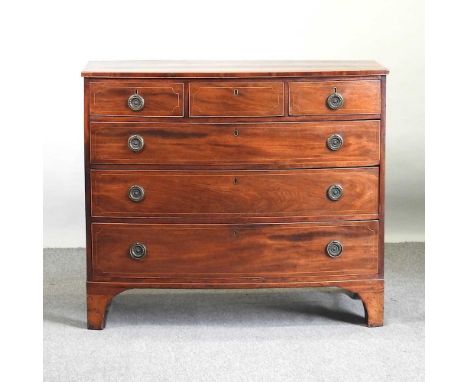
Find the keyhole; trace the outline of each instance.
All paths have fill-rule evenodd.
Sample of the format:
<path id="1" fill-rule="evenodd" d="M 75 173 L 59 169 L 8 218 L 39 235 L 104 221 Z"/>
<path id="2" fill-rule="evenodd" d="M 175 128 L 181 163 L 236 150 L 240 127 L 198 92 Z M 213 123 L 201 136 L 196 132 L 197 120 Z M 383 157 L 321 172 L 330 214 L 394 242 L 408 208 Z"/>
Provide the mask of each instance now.
<path id="1" fill-rule="evenodd" d="M 235 96 L 238 96 L 239 94 L 239 90 L 238 89 L 234 89 L 234 91 L 233 92 Z"/>
<path id="2" fill-rule="evenodd" d="M 239 231 L 237 230 L 233 230 L 233 235 L 234 237 L 238 237 L 239 235 Z"/>
<path id="3" fill-rule="evenodd" d="M 237 177 L 234 177 L 233 182 L 234 186 L 235 185 L 239 184 L 239 181 Z"/>
<path id="4" fill-rule="evenodd" d="M 239 136 L 239 130 L 237 129 L 235 129 L 233 133 L 235 137 L 236 135 L 236 137 Z"/>

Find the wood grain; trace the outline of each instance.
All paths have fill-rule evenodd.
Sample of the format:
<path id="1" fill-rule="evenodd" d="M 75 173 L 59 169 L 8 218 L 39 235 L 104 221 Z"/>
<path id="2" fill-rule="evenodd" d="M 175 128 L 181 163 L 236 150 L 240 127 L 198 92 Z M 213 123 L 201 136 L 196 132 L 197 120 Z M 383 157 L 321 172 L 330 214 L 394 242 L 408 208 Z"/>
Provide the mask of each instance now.
<path id="1" fill-rule="evenodd" d="M 186 277 L 231 275 L 244 276 L 273 275 L 290 276 L 307 275 L 326 279 L 332 276 L 357 275 L 376 275 L 378 268 L 378 221 L 325 225 L 309 224 L 219 225 L 193 225 L 93 224 L 93 268 L 95 276 L 127 277 L 125 278 L 182 275 Z M 147 254 L 142 260 L 134 260 L 129 255 L 129 247 L 136 242 L 143 243 L 147 249 Z M 333 259 L 326 254 L 326 245 L 333 240 L 339 240 L 344 248 L 341 256 Z"/>
<path id="2" fill-rule="evenodd" d="M 362 299 L 367 326 L 383 325 L 384 298 L 385 98 L 387 69 L 374 62 L 284 61 L 231 62 L 134 61 L 90 63 L 82 74 L 85 78 L 84 105 L 84 134 L 86 207 L 88 328 L 103 329 L 107 310 L 115 294 L 134 288 L 284 288 L 333 286 L 345 289 Z M 139 261 L 129 258 L 129 246 L 138 240 L 148 247 L 148 256 Z M 344 246 L 343 256 L 333 259 L 325 254 L 325 245 L 332 240 L 340 240 Z M 139 133 L 145 140 L 144 150 L 135 154 L 127 148 L 128 136 Z M 326 99 L 336 88 L 345 100 L 342 109 L 332 110 L 326 106 Z M 135 183 L 145 187 L 145 199 L 137 203 L 128 200 L 128 188 Z M 137 92 L 146 100 L 143 110 L 134 113 L 127 105 L 128 97 Z M 339 151 L 330 151 L 325 144 L 330 134 L 341 134 L 345 143 Z M 326 191 L 334 183 L 344 187 L 344 196 L 334 203 L 327 198 Z"/>
<path id="3" fill-rule="evenodd" d="M 165 123 L 169 124 L 174 122 L 187 124 L 198 123 L 211 123 L 215 124 L 238 123 L 252 123 L 257 124 L 271 122 L 310 122 L 333 121 L 353 121 L 380 120 L 382 115 L 378 114 L 351 114 L 309 115 L 296 116 L 266 117 L 190 117 L 185 115 L 176 119 L 173 117 L 147 117 L 136 114 L 131 116 L 119 116 L 97 115 L 90 115 L 90 122 L 103 122 L 107 123 L 120 122 L 126 122 L 134 124 L 141 123 L 142 125 L 148 123 Z"/>
<path id="4" fill-rule="evenodd" d="M 284 116 L 284 84 L 280 81 L 274 82 L 260 81 L 238 82 L 240 81 L 206 82 L 197 82 L 189 83 L 189 115 L 192 117 L 253 117 Z"/>
<path id="5" fill-rule="evenodd" d="M 374 61 L 326 61 L 322 60 L 308 61 L 251 61 L 245 60 L 237 61 L 148 61 L 90 61 L 82 72 L 82 76 L 87 77 L 114 78 L 166 78 L 171 77 L 184 78 L 231 78 L 266 77 L 299 77 L 350 76 L 377 75 L 387 74 L 388 70 Z"/>
<path id="6" fill-rule="evenodd" d="M 368 327 L 383 326 L 384 296 L 384 283 L 382 279 L 375 278 L 371 279 L 363 278 L 356 280 L 333 280 L 313 281 L 299 280 L 292 278 L 281 281 L 273 281 L 269 278 L 257 277 L 237 282 L 231 277 L 223 280 L 214 280 L 186 279 L 181 281 L 171 278 L 161 281 L 157 279 L 151 280 L 133 279 L 129 281 L 122 281 L 100 282 L 90 281 L 86 283 L 87 288 L 88 314 L 88 328 L 101 330 L 105 327 L 107 310 L 114 296 L 127 290 L 132 289 L 159 288 L 205 288 L 306 288 L 328 287 L 341 288 L 356 295 L 362 299 L 364 307 L 364 319 Z"/>
<path id="7" fill-rule="evenodd" d="M 124 81 L 92 81 L 90 84 L 90 114 L 95 115 L 119 116 L 158 117 L 182 117 L 184 108 L 184 83 L 152 80 L 144 81 Z M 135 93 L 137 93 L 144 98 L 144 106 L 142 110 L 138 111 L 131 110 L 128 105 L 128 98 Z"/>
<path id="8" fill-rule="evenodd" d="M 224 167 L 253 168 L 269 165 L 273 168 L 310 167 L 342 167 L 379 165 L 380 156 L 379 139 L 380 135 L 379 121 L 367 121 L 353 122 L 291 123 L 287 124 L 275 123 L 253 124 L 157 124 L 91 123 L 90 153 L 92 164 L 147 164 L 185 168 L 203 166 L 214 168 Z M 334 134 L 338 134 L 343 137 L 344 144 L 338 151 L 332 151 L 326 146 L 327 138 Z M 143 151 L 133 152 L 128 147 L 128 138 L 135 134 L 140 135 L 144 140 Z"/>
<path id="9" fill-rule="evenodd" d="M 362 301 L 364 306 L 366 322 L 369 327 L 378 327 L 383 326 L 384 308 L 384 294 L 383 289 L 382 291 L 362 292 L 358 293 L 359 297 Z"/>
<path id="10" fill-rule="evenodd" d="M 289 83 L 289 115 L 293 116 L 304 115 L 328 115 L 351 114 L 379 114 L 381 111 L 381 101 L 380 80 L 336 80 L 334 81 L 295 81 Z M 328 108 L 326 102 L 328 96 L 335 92 L 335 88 L 337 93 L 340 93 L 344 99 L 344 104 L 342 108 L 335 110 Z"/>
<path id="11" fill-rule="evenodd" d="M 170 216 L 179 215 L 192 216 L 229 215 L 262 216 L 308 216 L 325 219 L 332 217 L 346 219 L 374 219 L 378 212 L 378 168 L 357 168 L 355 169 L 334 169 L 279 171 L 226 171 L 221 173 L 205 171 L 161 171 L 95 170 L 91 171 L 92 193 L 92 216 L 130 217 L 147 216 Z M 138 185 L 144 188 L 145 196 L 141 202 L 133 202 L 128 197 L 128 189 L 133 185 Z M 342 185 L 344 191 L 342 199 L 333 202 L 327 198 L 327 189 L 334 184 Z"/>
<path id="12" fill-rule="evenodd" d="M 107 312 L 114 296 L 126 290 L 126 288 L 113 286 L 113 287 L 105 286 L 87 281 L 87 325 L 88 329 L 97 330 L 101 330 L 105 328 Z"/>
<path id="13" fill-rule="evenodd" d="M 91 192 L 90 169 L 90 132 L 89 109 L 90 95 L 89 84 L 90 80 L 85 77 L 83 89 L 84 97 L 84 124 L 83 149 L 84 176 L 85 206 L 86 245 L 86 268 L 87 280 L 91 280 L 92 274 L 92 255 L 91 244 L 92 240 L 91 235 Z"/>
<path id="14" fill-rule="evenodd" d="M 380 154 L 381 162 L 379 168 L 379 218 L 381 229 L 379 240 L 379 277 L 384 278 L 384 254 L 385 248 L 384 244 L 385 238 L 385 176 L 386 169 L 385 162 L 386 120 L 386 77 L 382 75 L 381 82 L 381 97 L 382 101 L 381 104 L 382 109 L 381 113 L 382 117 L 381 119 L 380 138 L 381 145 L 380 148 Z M 382 306 L 383 304 L 383 296 L 382 298 Z"/>

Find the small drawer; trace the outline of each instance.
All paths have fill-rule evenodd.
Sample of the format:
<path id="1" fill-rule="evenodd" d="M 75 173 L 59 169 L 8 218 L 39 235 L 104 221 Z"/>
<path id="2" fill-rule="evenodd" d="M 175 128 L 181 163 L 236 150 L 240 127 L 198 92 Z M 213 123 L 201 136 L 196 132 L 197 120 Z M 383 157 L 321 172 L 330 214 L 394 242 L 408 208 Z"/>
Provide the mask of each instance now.
<path id="1" fill-rule="evenodd" d="M 90 112 L 92 115 L 146 117 L 183 117 L 184 107 L 184 84 L 180 83 L 163 81 L 145 80 L 147 81 L 99 81 L 90 83 Z"/>
<path id="2" fill-rule="evenodd" d="M 283 82 L 269 82 L 263 81 L 251 82 L 227 81 L 217 82 L 193 82 L 189 84 L 190 102 L 190 117 L 253 117 L 284 116 L 284 86 Z"/>
<path id="3" fill-rule="evenodd" d="M 237 168 L 257 168 L 261 166 L 272 168 L 323 167 L 345 167 L 378 165 L 380 158 L 380 121 L 329 121 L 321 122 L 243 124 L 167 124 L 91 123 L 90 138 L 90 155 L 92 164 L 145 164 L 189 167 L 204 166 L 212 168 L 222 166 L 229 166 Z"/>
<path id="4" fill-rule="evenodd" d="M 302 223 L 294 224 L 259 224 L 237 225 L 197 224 L 130 224 L 96 223 L 92 224 L 92 256 L 94 276 L 111 277 L 142 278 L 180 276 L 193 278 L 200 277 L 204 278 L 234 276 L 295 277 L 299 275 L 327 279 L 333 277 L 363 275 L 372 276 L 378 272 L 378 241 L 379 225 L 377 221 L 363 221 L 331 224 Z"/>
<path id="5" fill-rule="evenodd" d="M 294 116 L 311 115 L 376 114 L 381 114 L 381 86 L 379 80 L 363 80 L 321 81 L 296 82 L 289 82 L 289 115 Z"/>
<path id="6" fill-rule="evenodd" d="M 378 195 L 379 172 L 377 167 L 348 169 L 324 169 L 284 171 L 166 171 L 144 170 L 91 170 L 92 215 L 98 217 L 196 217 L 202 218 L 221 217 L 312 217 L 318 219 L 342 218 L 347 219 L 374 219 L 378 217 Z"/>

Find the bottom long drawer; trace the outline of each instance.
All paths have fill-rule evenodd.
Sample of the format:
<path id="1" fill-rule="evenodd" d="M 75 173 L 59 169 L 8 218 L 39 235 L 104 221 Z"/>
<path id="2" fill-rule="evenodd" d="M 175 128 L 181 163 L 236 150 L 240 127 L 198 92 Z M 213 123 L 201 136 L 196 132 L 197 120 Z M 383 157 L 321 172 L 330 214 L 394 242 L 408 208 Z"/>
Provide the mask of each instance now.
<path id="1" fill-rule="evenodd" d="M 218 224 L 142 224 L 92 223 L 92 265 L 94 277 L 129 278 L 142 278 L 179 276 L 188 277 L 206 277 L 280 276 L 285 277 L 297 275 L 313 275 L 328 278 L 334 276 L 353 276 L 376 275 L 378 268 L 378 221 L 361 221 L 327 224 L 319 223 L 226 225 Z"/>

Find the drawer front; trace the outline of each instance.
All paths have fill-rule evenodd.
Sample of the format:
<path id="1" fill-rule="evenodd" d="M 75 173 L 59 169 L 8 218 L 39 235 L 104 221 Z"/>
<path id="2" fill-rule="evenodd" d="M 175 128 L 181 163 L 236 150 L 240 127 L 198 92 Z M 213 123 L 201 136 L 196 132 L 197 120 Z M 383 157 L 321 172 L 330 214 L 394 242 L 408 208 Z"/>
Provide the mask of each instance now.
<path id="1" fill-rule="evenodd" d="M 189 108 L 191 117 L 207 117 L 211 116 L 222 117 L 251 117 L 284 116 L 284 86 L 283 82 L 267 82 L 263 81 L 253 82 L 223 81 L 225 82 L 194 82 L 189 84 L 190 101 Z"/>
<path id="2" fill-rule="evenodd" d="M 137 224 L 92 224 L 92 253 L 94 276 L 125 277 L 150 277 L 178 275 L 189 278 L 198 276 L 206 278 L 219 276 L 290 276 L 307 275 L 328 278 L 335 276 L 372 275 L 377 274 L 378 222 L 372 221 L 342 223 L 334 225 L 323 225 L 310 223 L 288 224 L 220 225 L 206 224 L 191 225 Z"/>
<path id="3" fill-rule="evenodd" d="M 358 168 L 354 169 L 326 169 L 283 171 L 229 171 L 221 172 L 197 171 L 91 170 L 92 198 L 92 216 L 114 217 L 202 216 L 281 216 L 340 217 L 353 219 L 364 218 L 372 219 L 377 217 L 378 207 L 378 168 Z M 342 195 L 339 200 L 331 200 L 337 193 Z M 131 201 L 130 194 L 135 198 L 144 197 L 139 201 Z"/>
<path id="4" fill-rule="evenodd" d="M 104 81 L 102 82 L 91 82 L 90 87 L 90 113 L 94 115 L 146 117 L 182 117 L 184 109 L 184 84 L 180 83 L 163 81 L 114 81 L 110 82 Z"/>
<path id="5" fill-rule="evenodd" d="M 381 89 L 379 80 L 349 80 L 347 81 L 327 81 L 289 82 L 289 115 L 294 116 L 308 115 L 361 114 L 381 114 Z"/>
<path id="6" fill-rule="evenodd" d="M 280 167 L 296 166 L 301 167 L 315 166 L 323 167 L 370 166 L 379 164 L 379 121 L 357 121 L 351 122 L 291 123 L 284 124 L 270 123 L 257 125 L 247 124 L 206 124 L 152 125 L 148 127 L 141 125 L 95 123 L 91 125 L 90 151 L 91 163 L 100 164 L 143 164 L 197 166 L 226 166 L 251 167 L 265 165 Z M 132 139 L 137 141 L 129 143 Z"/>

